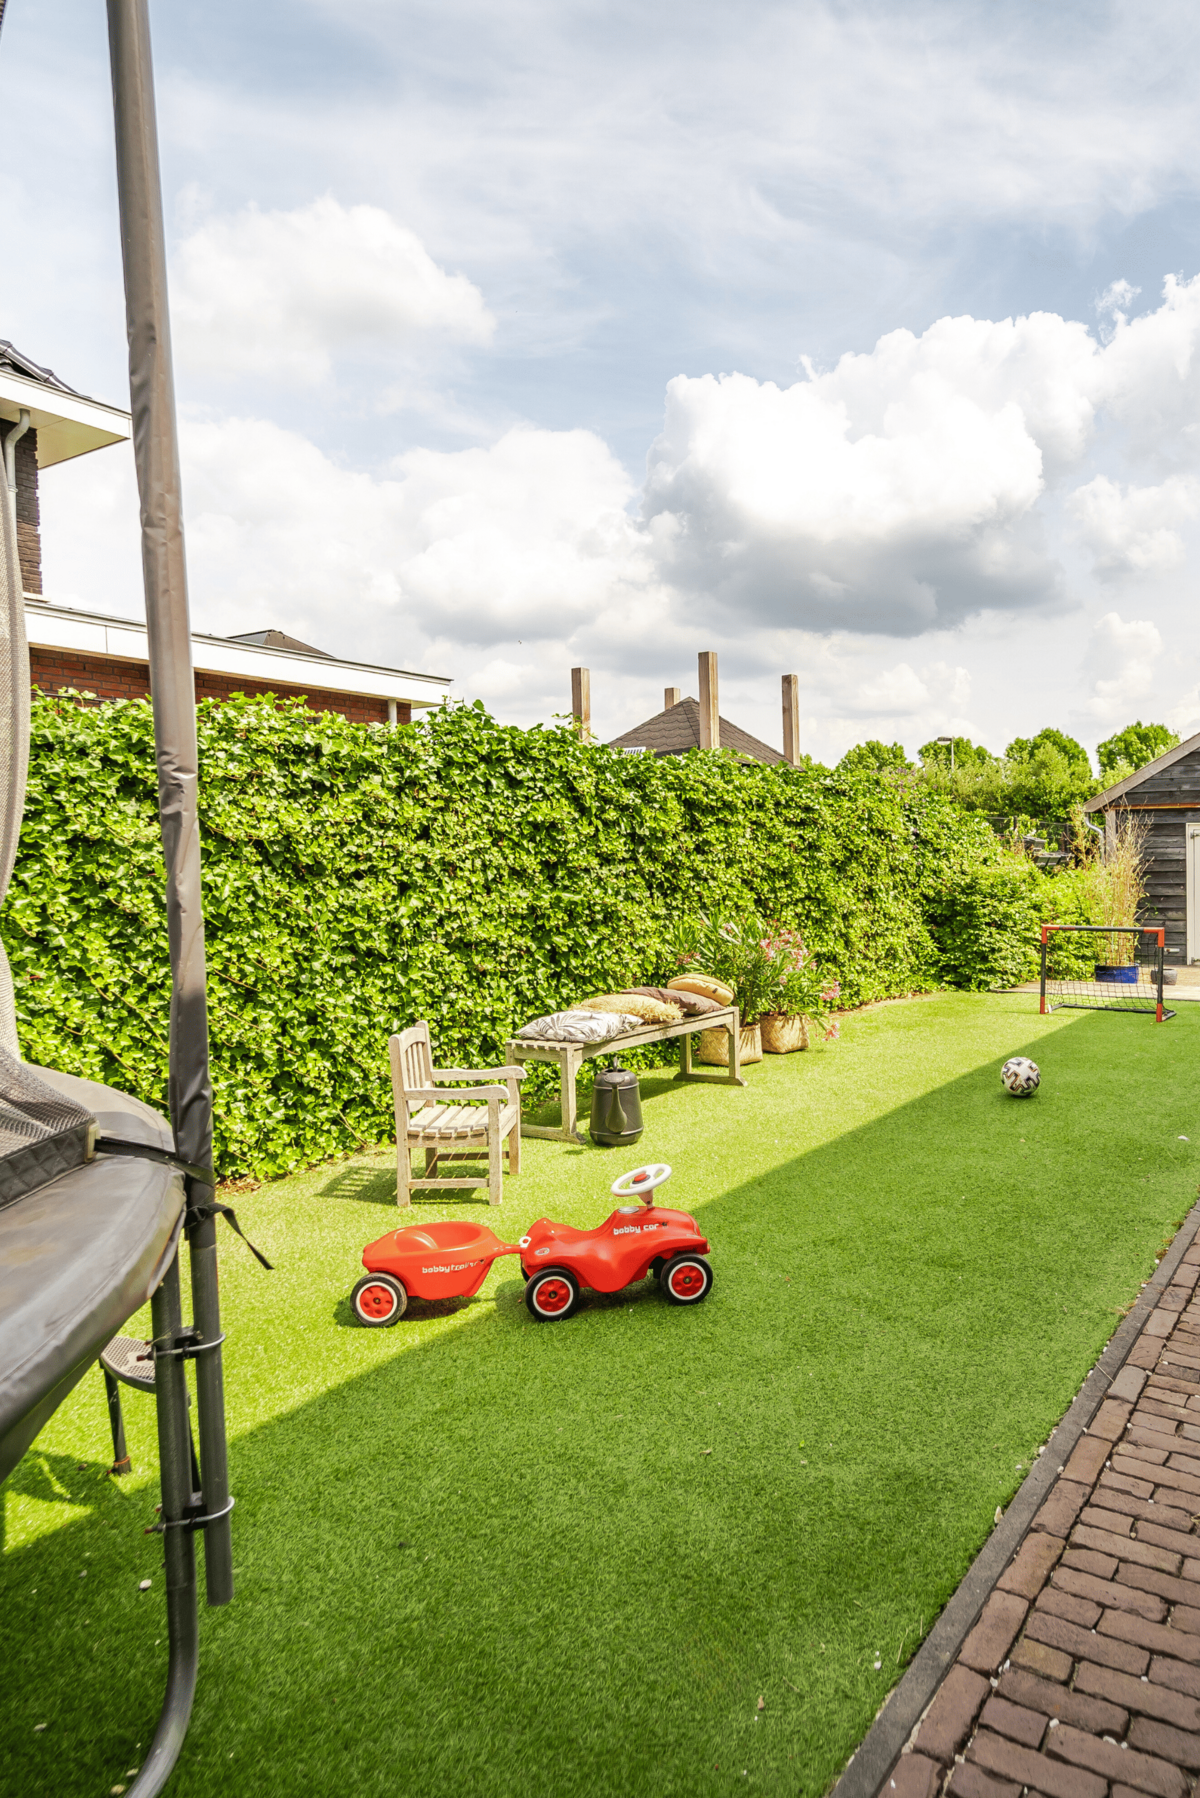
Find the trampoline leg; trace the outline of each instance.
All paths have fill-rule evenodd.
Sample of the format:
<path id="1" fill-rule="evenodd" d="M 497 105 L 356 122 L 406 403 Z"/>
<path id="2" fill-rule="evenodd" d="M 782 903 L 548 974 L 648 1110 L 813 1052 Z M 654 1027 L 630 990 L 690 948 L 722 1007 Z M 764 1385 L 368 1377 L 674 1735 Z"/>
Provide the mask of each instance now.
<path id="1" fill-rule="evenodd" d="M 128 1798 L 152 1798 L 162 1790 L 175 1766 L 188 1726 L 198 1670 L 198 1600 L 193 1530 L 178 1525 L 189 1509 L 192 1493 L 192 1461 L 185 1372 L 182 1358 L 173 1354 L 155 1360 L 156 1398 L 160 1462 L 169 1659 L 167 1688 L 157 1729 L 139 1773 L 128 1789 Z M 174 1339 L 181 1327 L 180 1277 L 177 1254 L 152 1299 L 152 1328 L 156 1339 Z"/>
<path id="2" fill-rule="evenodd" d="M 114 1457 L 110 1472 L 117 1477 L 132 1471 L 126 1442 L 119 1385 L 113 1375 L 106 1368 L 102 1370 L 105 1383 Z"/>
<path id="3" fill-rule="evenodd" d="M 219 1346 L 195 1357 L 195 1371 L 201 1475 L 205 1511 L 210 1514 L 223 1512 L 229 1502 L 229 1471 L 224 1406 L 222 1353 Z M 221 1332 L 215 1218 L 209 1217 L 191 1232 L 189 1243 L 193 1316 L 204 1341 L 220 1342 Z M 229 1603 L 233 1596 L 231 1519 L 227 1511 L 204 1528 L 204 1550 L 207 1604 L 214 1607 Z"/>

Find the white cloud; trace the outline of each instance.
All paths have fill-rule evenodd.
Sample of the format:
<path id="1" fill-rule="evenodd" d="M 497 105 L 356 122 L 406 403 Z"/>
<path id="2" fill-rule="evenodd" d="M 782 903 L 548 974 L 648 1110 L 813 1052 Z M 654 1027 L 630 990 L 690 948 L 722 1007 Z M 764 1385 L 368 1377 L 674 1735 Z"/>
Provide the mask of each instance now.
<path id="1" fill-rule="evenodd" d="M 1195 517 L 1200 509 L 1200 481 L 1193 477 L 1173 477 L 1155 487 L 1124 488 L 1106 476 L 1100 474 L 1069 496 L 1068 507 L 1092 556 L 1095 573 L 1108 580 L 1132 574 L 1162 574 L 1182 564 L 1186 553 L 1184 540 L 1174 526 Z"/>
<path id="2" fill-rule="evenodd" d="M 231 216 L 210 217 L 181 240 L 173 261 L 173 310 L 181 356 L 195 367 L 225 374 L 247 373 L 310 385 L 328 379 L 336 358 L 366 351 L 384 361 L 428 338 L 468 344 L 487 344 L 495 324 L 477 287 L 462 275 L 447 273 L 432 259 L 417 236 L 375 205 L 344 206 L 327 196 L 290 211 L 261 211 L 253 204 Z"/>
<path id="3" fill-rule="evenodd" d="M 1156 663 L 1162 651 L 1162 635 L 1151 620 L 1124 620 L 1114 610 L 1100 617 L 1093 626 L 1084 661 L 1084 672 L 1092 681 L 1091 696 L 1084 708 L 1085 714 L 1100 726 L 1115 726 L 1128 720 L 1132 710 L 1155 693 Z"/>

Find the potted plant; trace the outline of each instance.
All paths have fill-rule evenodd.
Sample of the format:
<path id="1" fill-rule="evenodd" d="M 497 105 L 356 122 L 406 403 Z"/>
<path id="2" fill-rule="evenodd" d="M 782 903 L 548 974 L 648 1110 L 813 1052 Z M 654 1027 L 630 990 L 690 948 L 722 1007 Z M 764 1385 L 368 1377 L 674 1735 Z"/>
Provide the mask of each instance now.
<path id="1" fill-rule="evenodd" d="M 838 985 L 820 979 L 798 934 L 748 914 L 735 919 L 711 920 L 703 917 L 678 926 L 674 947 L 677 965 L 710 975 L 731 987 L 741 1020 L 740 1058 L 745 1062 L 760 1060 L 764 1052 L 785 1053 L 808 1046 L 808 1018 L 823 1017 L 838 994 Z M 721 1066 L 727 1057 L 725 1030 L 699 1033 L 698 1059 Z M 837 1036 L 837 1024 L 826 1030 L 826 1036 Z"/>

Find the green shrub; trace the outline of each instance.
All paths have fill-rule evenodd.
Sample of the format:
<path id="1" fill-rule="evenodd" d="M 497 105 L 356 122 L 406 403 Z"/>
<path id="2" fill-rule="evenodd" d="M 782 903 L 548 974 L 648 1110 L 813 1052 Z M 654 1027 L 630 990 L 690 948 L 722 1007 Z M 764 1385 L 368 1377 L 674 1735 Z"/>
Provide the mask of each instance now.
<path id="1" fill-rule="evenodd" d="M 396 731 L 267 701 L 238 699 L 199 707 L 202 825 L 218 1168 L 267 1175 L 392 1133 L 385 1039 L 394 1027 L 427 1017 L 441 1062 L 476 1067 L 501 1060 L 505 1038 L 524 1021 L 595 992 L 669 978 L 673 927 L 684 916 L 759 914 L 800 930 L 823 975 L 840 981 L 845 1005 L 951 984 L 1000 985 L 1026 971 L 1048 891 L 1060 889 L 1001 846 L 987 826 L 911 775 L 751 765 L 719 752 L 660 759 L 581 744 L 568 728 L 501 728 L 479 707 L 449 708 Z M 150 705 L 140 701 L 92 707 L 38 697 L 33 707 L 30 779 L 20 851 L 2 928 L 17 985 L 21 1039 L 27 1058 L 102 1080 L 165 1106 L 169 982 Z"/>

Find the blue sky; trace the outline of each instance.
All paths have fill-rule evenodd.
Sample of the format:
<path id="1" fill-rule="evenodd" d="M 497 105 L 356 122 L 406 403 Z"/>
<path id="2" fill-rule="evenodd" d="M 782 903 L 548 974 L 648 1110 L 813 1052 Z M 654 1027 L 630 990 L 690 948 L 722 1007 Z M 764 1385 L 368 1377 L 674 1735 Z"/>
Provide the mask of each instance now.
<path id="1" fill-rule="evenodd" d="M 1194 99 L 1198 22 L 1183 6 L 511 5 L 153 5 L 195 624 L 223 632 L 277 624 L 338 653 L 451 674 L 459 691 L 524 724 L 566 709 L 571 665 L 591 666 L 597 726 L 612 735 L 659 708 L 665 683 L 695 691 L 695 652 L 719 650 L 725 713 L 777 743 L 779 673 L 801 673 L 804 741 L 826 760 L 868 734 L 916 745 L 943 729 L 963 730 L 995 748 L 1050 721 L 1093 742 L 1137 715 L 1200 729 L 1200 652 L 1192 622 L 1200 494 L 1200 130 Z M 1 333 L 82 389 L 120 402 L 125 376 L 103 8 L 10 0 L 0 47 L 0 106 L 17 152 L 0 178 L 6 273 Z M 130 614 L 141 607 L 129 458 L 112 449 L 45 476 L 46 587 L 52 598 Z"/>

